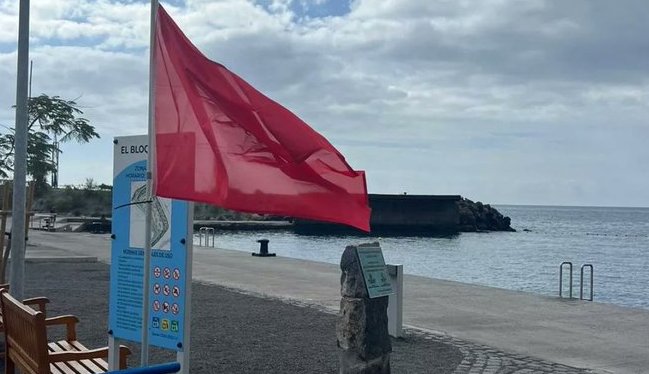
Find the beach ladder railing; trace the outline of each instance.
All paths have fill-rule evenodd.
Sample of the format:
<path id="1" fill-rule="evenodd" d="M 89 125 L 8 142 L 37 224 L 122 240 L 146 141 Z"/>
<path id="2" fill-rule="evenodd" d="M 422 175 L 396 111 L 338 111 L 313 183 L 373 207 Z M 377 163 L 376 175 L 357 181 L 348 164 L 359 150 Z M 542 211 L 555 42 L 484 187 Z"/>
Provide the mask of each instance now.
<path id="1" fill-rule="evenodd" d="M 569 298 L 572 299 L 573 289 L 573 266 L 572 262 L 566 261 L 565 261 L 560 264 L 559 279 L 559 297 L 563 299 L 563 273 L 564 265 L 568 265 L 569 267 Z"/>
<path id="2" fill-rule="evenodd" d="M 580 281 L 580 300 L 584 300 L 593 301 L 593 270 L 593 265 L 591 264 L 585 264 L 581 266 Z M 585 268 L 589 268 L 590 270 L 590 283 L 589 281 L 590 289 L 590 295 L 589 299 L 584 299 L 583 295 L 584 283 L 584 272 Z"/>
<path id="3" fill-rule="evenodd" d="M 215 232 L 214 228 L 210 227 L 201 227 L 199 230 L 199 246 L 214 247 L 215 245 Z"/>
<path id="4" fill-rule="evenodd" d="M 580 272 L 580 294 L 579 299 L 582 300 L 593 301 L 593 294 L 594 296 L 593 285 L 594 273 L 592 264 L 582 264 Z M 572 299 L 573 291 L 573 266 L 572 262 L 565 261 L 560 264 L 559 275 L 559 297 L 563 299 L 563 276 L 564 268 L 567 264 L 569 271 L 569 298 Z M 589 284 L 590 288 L 590 295 L 588 299 L 584 299 L 584 277 L 585 269 L 590 269 L 590 280 Z"/>

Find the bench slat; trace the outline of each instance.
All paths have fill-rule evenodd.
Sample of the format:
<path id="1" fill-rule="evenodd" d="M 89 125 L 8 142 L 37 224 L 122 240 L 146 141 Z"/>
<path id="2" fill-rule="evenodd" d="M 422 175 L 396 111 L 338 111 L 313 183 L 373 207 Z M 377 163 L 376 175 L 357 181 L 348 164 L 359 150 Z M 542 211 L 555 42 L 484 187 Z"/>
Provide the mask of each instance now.
<path id="1" fill-rule="evenodd" d="M 59 370 L 54 364 L 50 364 L 50 373 L 53 374 L 66 374 L 66 373 Z"/>

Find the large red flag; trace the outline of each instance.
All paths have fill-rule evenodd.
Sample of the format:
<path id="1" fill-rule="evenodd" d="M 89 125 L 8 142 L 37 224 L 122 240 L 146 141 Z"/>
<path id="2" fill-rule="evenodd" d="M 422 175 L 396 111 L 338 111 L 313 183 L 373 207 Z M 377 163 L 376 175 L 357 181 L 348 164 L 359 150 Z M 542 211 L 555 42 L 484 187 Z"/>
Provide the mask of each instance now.
<path id="1" fill-rule="evenodd" d="M 369 210 L 364 172 L 353 170 L 338 151 L 323 137 L 287 109 L 270 99 L 220 64 L 207 59 L 186 37 L 162 7 L 159 6 L 155 48 L 155 114 L 156 170 L 154 184 L 157 196 L 209 203 L 237 211 L 281 215 L 346 224 L 369 232 Z"/>

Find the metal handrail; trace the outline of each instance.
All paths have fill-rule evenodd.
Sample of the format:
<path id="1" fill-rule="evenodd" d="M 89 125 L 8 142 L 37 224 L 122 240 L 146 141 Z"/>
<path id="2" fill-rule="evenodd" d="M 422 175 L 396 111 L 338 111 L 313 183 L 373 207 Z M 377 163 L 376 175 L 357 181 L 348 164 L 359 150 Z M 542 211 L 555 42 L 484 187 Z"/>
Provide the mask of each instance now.
<path id="1" fill-rule="evenodd" d="M 181 367 L 179 363 L 175 362 L 176 363 L 170 363 L 138 368 L 129 369 L 116 371 L 111 371 L 107 373 L 115 374 L 166 374 L 177 373 Z"/>
<path id="2" fill-rule="evenodd" d="M 565 261 L 563 262 L 562 262 L 560 266 L 559 279 L 559 298 L 563 298 L 562 288 L 563 286 L 563 271 L 564 265 L 569 265 L 569 269 L 570 273 L 569 282 L 570 287 L 569 290 L 569 298 L 572 299 L 573 281 L 573 266 L 572 262 Z"/>
<path id="3" fill-rule="evenodd" d="M 593 265 L 591 264 L 585 264 L 581 266 L 580 283 L 580 300 L 584 300 L 583 295 L 583 287 L 584 269 L 586 268 L 590 268 L 590 297 L 587 301 L 593 301 Z"/>
<path id="4" fill-rule="evenodd" d="M 201 227 L 199 230 L 199 246 L 203 245 L 203 237 L 205 237 L 205 247 L 210 246 L 210 237 L 211 239 L 211 246 L 214 247 L 215 245 L 215 232 L 214 228 L 210 227 Z"/>

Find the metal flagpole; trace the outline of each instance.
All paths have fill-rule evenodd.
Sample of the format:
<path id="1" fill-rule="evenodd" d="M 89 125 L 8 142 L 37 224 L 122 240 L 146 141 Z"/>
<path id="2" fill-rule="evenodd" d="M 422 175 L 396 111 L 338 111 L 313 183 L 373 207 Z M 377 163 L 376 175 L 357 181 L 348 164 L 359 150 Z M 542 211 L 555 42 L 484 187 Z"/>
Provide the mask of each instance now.
<path id="1" fill-rule="evenodd" d="M 181 351 L 177 352 L 177 360 L 181 365 L 181 370 L 179 374 L 190 374 L 191 323 L 192 285 L 193 261 L 193 228 L 194 206 L 194 202 L 188 202 L 187 239 L 186 237 L 185 250 L 186 261 L 185 268 L 185 277 L 184 290 L 185 294 L 184 315 L 184 332 L 183 339 L 184 345 Z"/>
<path id="2" fill-rule="evenodd" d="M 23 300 L 24 288 L 25 231 L 26 217 L 26 177 L 27 159 L 28 93 L 29 47 L 29 14 L 30 4 L 29 0 L 21 0 L 19 11 L 18 51 L 17 66 L 16 115 L 14 165 L 14 178 L 12 212 L 12 235 L 11 272 L 10 276 L 11 294 L 19 300 Z"/>
<path id="3" fill-rule="evenodd" d="M 154 196 L 152 188 L 153 174 L 155 171 L 155 129 L 154 125 L 155 115 L 155 98 L 154 94 L 155 84 L 155 47 L 156 19 L 158 4 L 158 0 L 151 0 L 150 19 L 150 47 L 149 80 L 149 101 L 148 124 L 148 135 L 149 143 L 147 155 L 147 190 L 148 202 L 146 206 L 144 254 L 142 313 L 141 359 L 141 366 L 148 366 L 149 344 L 149 305 L 151 261 L 151 242 L 152 200 Z"/>

